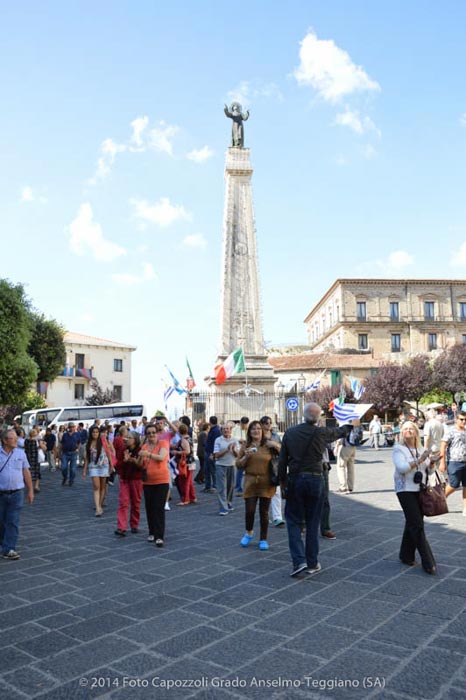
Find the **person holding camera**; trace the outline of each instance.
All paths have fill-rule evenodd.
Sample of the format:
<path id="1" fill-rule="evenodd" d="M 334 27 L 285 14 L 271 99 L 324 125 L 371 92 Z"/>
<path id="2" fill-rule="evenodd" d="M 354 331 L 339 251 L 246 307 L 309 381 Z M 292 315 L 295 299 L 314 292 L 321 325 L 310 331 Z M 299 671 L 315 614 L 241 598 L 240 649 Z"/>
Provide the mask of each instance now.
<path id="1" fill-rule="evenodd" d="M 254 523 L 257 501 L 259 501 L 260 531 L 259 549 L 265 551 L 269 549 L 267 540 L 270 502 L 277 488 L 271 484 L 270 479 L 269 466 L 272 456 L 278 452 L 279 444 L 265 436 L 261 421 L 253 421 L 249 424 L 245 443 L 241 448 L 236 463 L 236 467 L 245 471 L 243 494 L 245 502 L 245 533 L 240 542 L 241 546 L 248 547 L 254 537 Z"/>
<path id="2" fill-rule="evenodd" d="M 424 530 L 424 523 L 419 500 L 419 494 L 426 468 L 429 474 L 435 470 L 435 465 L 441 456 L 429 449 L 422 451 L 420 433 L 418 428 L 412 421 L 406 421 L 401 428 L 399 443 L 394 447 L 393 452 L 395 491 L 405 516 L 405 525 L 399 554 L 400 562 L 412 567 L 415 563 L 415 553 L 418 549 L 424 571 L 432 576 L 437 573 L 435 560 Z"/>
<path id="3" fill-rule="evenodd" d="M 142 468 L 142 476 L 144 500 L 149 532 L 148 542 L 155 542 L 156 547 L 164 547 L 165 519 L 165 505 L 169 489 L 169 472 L 168 468 L 169 448 L 169 441 L 159 438 L 155 425 L 147 424 L 145 432 L 146 441 L 139 452 L 140 461 Z"/>

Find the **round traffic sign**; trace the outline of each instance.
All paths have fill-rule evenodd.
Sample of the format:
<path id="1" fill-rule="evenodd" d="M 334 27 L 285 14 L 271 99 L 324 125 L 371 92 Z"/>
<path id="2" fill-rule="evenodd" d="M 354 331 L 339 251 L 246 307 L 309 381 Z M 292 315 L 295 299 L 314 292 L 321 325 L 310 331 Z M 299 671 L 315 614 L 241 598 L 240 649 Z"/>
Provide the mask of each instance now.
<path id="1" fill-rule="evenodd" d="M 293 397 L 289 398 L 288 398 L 286 402 L 286 406 L 287 410 L 292 411 L 297 411 L 299 407 L 299 403 L 297 399 Z"/>

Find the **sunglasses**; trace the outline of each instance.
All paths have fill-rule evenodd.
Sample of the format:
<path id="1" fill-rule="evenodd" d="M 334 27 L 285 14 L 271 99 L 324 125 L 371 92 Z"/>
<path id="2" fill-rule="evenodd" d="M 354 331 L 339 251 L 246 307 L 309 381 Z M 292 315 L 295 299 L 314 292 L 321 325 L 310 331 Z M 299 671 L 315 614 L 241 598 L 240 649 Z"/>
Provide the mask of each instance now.
<path id="1" fill-rule="evenodd" d="M 152 435 L 156 435 L 156 431 L 149 431 L 146 433 L 148 436 Z"/>

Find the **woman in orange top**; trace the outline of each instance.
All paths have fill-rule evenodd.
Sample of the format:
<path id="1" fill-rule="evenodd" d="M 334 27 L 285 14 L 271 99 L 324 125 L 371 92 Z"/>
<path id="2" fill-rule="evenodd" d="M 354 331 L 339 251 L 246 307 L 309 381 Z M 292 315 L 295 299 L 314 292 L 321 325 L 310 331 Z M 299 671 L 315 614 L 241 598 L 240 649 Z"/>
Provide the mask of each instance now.
<path id="1" fill-rule="evenodd" d="M 142 475 L 144 500 L 149 531 L 148 542 L 155 542 L 157 547 L 163 547 L 164 543 L 165 519 L 165 505 L 169 488 L 169 474 L 168 467 L 169 445 L 167 441 L 158 439 L 155 425 L 149 423 L 146 427 L 145 433 L 147 441 L 140 450 L 139 455 L 142 467 Z"/>

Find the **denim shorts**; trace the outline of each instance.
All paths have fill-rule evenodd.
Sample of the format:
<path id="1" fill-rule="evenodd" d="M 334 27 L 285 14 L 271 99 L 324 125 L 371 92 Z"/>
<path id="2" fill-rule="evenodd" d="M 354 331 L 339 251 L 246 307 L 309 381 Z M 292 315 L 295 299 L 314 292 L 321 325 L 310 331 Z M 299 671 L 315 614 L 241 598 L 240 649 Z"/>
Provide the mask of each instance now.
<path id="1" fill-rule="evenodd" d="M 466 462 L 450 461 L 447 468 L 449 481 L 450 486 L 455 489 L 461 486 L 466 487 Z"/>

